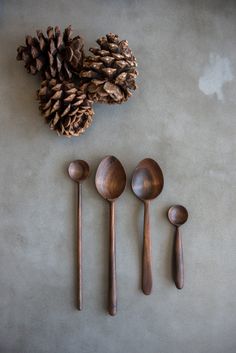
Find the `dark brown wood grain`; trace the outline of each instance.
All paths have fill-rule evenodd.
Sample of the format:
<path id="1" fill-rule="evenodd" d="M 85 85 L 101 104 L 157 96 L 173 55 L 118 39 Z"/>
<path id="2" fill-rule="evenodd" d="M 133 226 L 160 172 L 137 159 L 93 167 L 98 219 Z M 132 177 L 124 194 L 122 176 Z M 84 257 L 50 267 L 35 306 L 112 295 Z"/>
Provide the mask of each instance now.
<path id="1" fill-rule="evenodd" d="M 175 232 L 174 240 L 173 257 L 173 277 L 175 284 L 178 289 L 182 289 L 184 285 L 184 271 L 183 252 L 182 239 L 179 231 L 179 227 L 176 227 Z"/>
<path id="2" fill-rule="evenodd" d="M 83 305 L 82 284 L 82 184 L 78 182 L 78 190 L 77 211 L 77 277 L 78 275 L 77 284 L 77 294 L 78 306 L 78 310 L 82 310 Z"/>
<path id="3" fill-rule="evenodd" d="M 145 294 L 148 295 L 151 293 L 152 287 L 152 278 L 151 257 L 151 244 L 150 227 L 149 206 L 150 202 L 146 201 L 144 204 L 144 229 L 143 250 L 143 256 L 142 277 L 142 289 Z"/>
<path id="4" fill-rule="evenodd" d="M 78 310 L 82 310 L 83 306 L 83 297 L 82 274 L 82 219 L 82 182 L 88 177 L 90 170 L 89 166 L 87 162 L 82 160 L 75 160 L 69 164 L 68 172 L 71 179 L 78 184 L 77 197 L 77 306 Z"/>
<path id="5" fill-rule="evenodd" d="M 108 295 L 108 311 L 110 315 L 115 315 L 117 312 L 117 291 L 116 268 L 116 245 L 115 222 L 115 201 L 123 192 L 125 188 L 126 182 L 126 175 L 123 166 L 117 158 L 113 156 L 106 156 L 101 162 L 98 167 L 96 174 L 95 181 L 96 187 L 101 196 L 105 199 L 110 203 L 110 210 L 109 249 L 109 272 Z"/>
<path id="6" fill-rule="evenodd" d="M 150 158 L 146 158 L 140 162 L 135 169 L 132 178 L 131 186 L 133 191 L 138 198 L 144 202 L 144 230 L 143 249 L 142 272 L 142 288 L 143 292 L 147 295 L 151 293 L 152 287 L 152 280 L 151 257 L 151 239 L 150 230 L 149 211 L 149 207 L 150 201 L 156 198 L 161 192 L 163 188 L 164 184 L 164 180 L 162 171 L 157 162 Z"/>

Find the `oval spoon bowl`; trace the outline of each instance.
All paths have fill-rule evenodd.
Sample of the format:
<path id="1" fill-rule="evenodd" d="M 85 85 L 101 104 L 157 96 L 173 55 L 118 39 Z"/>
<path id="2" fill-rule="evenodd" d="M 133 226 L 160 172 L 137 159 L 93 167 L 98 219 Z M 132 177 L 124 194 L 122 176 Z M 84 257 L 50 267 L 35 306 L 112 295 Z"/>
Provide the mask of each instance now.
<path id="1" fill-rule="evenodd" d="M 164 179 L 162 171 L 160 167 L 157 162 L 150 158 L 146 158 L 141 161 L 137 166 L 134 171 L 132 179 L 131 186 L 136 196 L 143 201 L 146 200 L 151 200 L 157 197 L 161 192 L 163 188 L 164 184 Z"/>
<path id="2" fill-rule="evenodd" d="M 103 159 L 99 165 L 96 173 L 95 182 L 97 190 L 103 198 L 110 201 L 114 200 L 120 196 L 123 192 L 125 188 L 126 184 L 126 174 L 124 169 L 121 163 L 116 157 L 112 156 L 108 156 Z"/>

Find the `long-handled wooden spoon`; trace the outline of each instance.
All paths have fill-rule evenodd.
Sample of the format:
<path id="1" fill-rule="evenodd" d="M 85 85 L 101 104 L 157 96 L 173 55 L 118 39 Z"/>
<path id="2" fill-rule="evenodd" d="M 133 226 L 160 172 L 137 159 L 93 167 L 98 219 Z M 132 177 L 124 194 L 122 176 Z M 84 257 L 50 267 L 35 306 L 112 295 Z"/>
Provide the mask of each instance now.
<path id="1" fill-rule="evenodd" d="M 78 265 L 77 274 L 77 290 L 78 310 L 82 310 L 83 305 L 82 274 L 82 183 L 88 176 L 90 171 L 89 166 L 87 162 L 83 160 L 75 160 L 69 164 L 68 171 L 70 178 L 78 184 L 78 188 L 77 209 L 77 267 Z"/>
<path id="2" fill-rule="evenodd" d="M 138 198 L 144 202 L 144 230 L 143 253 L 142 278 L 142 288 L 143 292 L 147 295 L 151 293 L 152 287 L 152 280 L 151 257 L 151 241 L 150 230 L 149 211 L 149 207 L 150 201 L 157 197 L 161 192 L 163 188 L 164 184 L 164 180 L 162 171 L 158 164 L 152 159 L 146 158 L 139 163 L 135 170 L 133 174 L 131 186 L 133 191 Z"/>
<path id="3" fill-rule="evenodd" d="M 115 200 L 121 195 L 125 188 L 126 182 L 126 176 L 125 171 L 122 165 L 118 159 L 113 156 L 106 156 L 101 162 L 98 167 L 96 174 L 95 181 L 96 187 L 101 196 L 109 202 L 110 206 L 110 235 L 109 258 L 109 281 L 108 304 L 108 311 L 110 315 L 115 315 L 117 311 L 117 292 L 116 269 L 116 247 L 115 224 Z"/>
<path id="4" fill-rule="evenodd" d="M 185 223 L 187 221 L 188 217 L 188 213 L 187 209 L 183 206 L 179 205 L 175 205 L 171 207 L 170 207 L 168 211 L 168 218 L 171 224 L 175 225 L 175 233 L 173 251 L 173 277 L 175 284 L 178 289 L 182 289 L 184 285 L 184 269 L 183 252 L 182 239 L 179 231 L 179 227 Z"/>

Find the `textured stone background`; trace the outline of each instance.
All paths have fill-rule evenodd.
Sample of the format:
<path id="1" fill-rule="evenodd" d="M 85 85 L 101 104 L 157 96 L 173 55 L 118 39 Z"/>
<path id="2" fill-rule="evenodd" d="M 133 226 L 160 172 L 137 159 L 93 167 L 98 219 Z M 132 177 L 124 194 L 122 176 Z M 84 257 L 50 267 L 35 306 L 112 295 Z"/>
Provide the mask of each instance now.
<path id="1" fill-rule="evenodd" d="M 80 0 L 36 1 L 0 1 L 0 41 L 1 45 L 0 66 L 1 73 L 0 88 L 0 158 L 1 162 L 0 189 L 0 353 L 7 353 L 206 353 L 236 353 L 236 280 L 236 227 L 235 223 L 236 173 L 235 113 L 236 109 L 236 5 L 235 1 L 190 1 L 184 0 L 110 1 Z M 58 138 L 42 121 L 35 98 L 35 92 L 38 87 L 37 79 L 26 74 L 22 64 L 15 61 L 17 45 L 22 44 L 25 33 L 32 33 L 39 28 L 45 29 L 48 24 L 65 26 L 70 24 L 86 38 L 88 48 L 97 37 L 110 31 L 118 32 L 122 38 L 127 38 L 139 62 L 139 90 L 129 102 L 121 106 L 97 106 L 94 124 L 81 139 Z M 106 154 L 114 154 L 123 162 L 129 179 L 137 162 L 147 156 L 155 158 L 163 169 L 165 180 L 165 188 L 159 199 L 152 203 L 153 272 L 154 286 L 152 295 L 146 298 L 140 290 L 140 273 L 142 218 L 142 205 L 132 194 L 129 186 L 117 205 L 117 259 L 119 287 L 119 306 L 117 318 L 106 315 L 107 269 L 107 206 L 97 193 L 94 186 L 94 173 L 99 162 Z M 74 201 L 75 185 L 68 179 L 66 169 L 69 161 L 77 158 L 86 159 L 92 166 L 93 174 L 84 187 L 84 312 L 75 310 L 75 274 Z M 186 281 L 184 291 L 177 291 L 172 284 L 170 266 L 173 231 L 165 216 L 167 207 L 175 202 L 186 204 L 190 214 L 189 222 L 183 227 L 186 273 Z"/>

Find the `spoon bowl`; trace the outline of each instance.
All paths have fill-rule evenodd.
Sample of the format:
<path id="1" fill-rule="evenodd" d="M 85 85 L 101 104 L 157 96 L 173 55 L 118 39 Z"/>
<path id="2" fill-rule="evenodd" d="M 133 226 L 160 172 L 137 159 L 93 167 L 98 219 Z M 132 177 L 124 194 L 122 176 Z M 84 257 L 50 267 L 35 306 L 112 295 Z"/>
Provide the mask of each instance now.
<path id="1" fill-rule="evenodd" d="M 170 222 L 171 223 L 176 226 L 178 226 L 178 227 L 182 225 L 187 221 L 188 217 L 188 213 L 187 209 L 183 206 L 179 205 L 175 205 L 171 207 L 170 208 L 168 211 L 168 218 Z"/>
<path id="2" fill-rule="evenodd" d="M 147 158 L 139 163 L 135 170 L 133 174 L 132 180 L 132 184 L 131 184 L 133 191 L 138 198 L 144 201 L 147 200 L 152 200 L 158 196 L 161 192 L 163 188 L 164 184 L 164 180 L 162 171 L 158 164 L 153 159 Z"/>
<path id="3" fill-rule="evenodd" d="M 90 170 L 89 166 L 87 162 L 83 160 L 75 160 L 70 163 L 68 168 L 68 172 L 71 179 L 76 182 L 79 183 L 83 181 L 88 177 Z"/>
<path id="4" fill-rule="evenodd" d="M 126 184 L 126 175 L 123 166 L 117 158 L 113 156 L 106 156 L 101 162 L 97 170 L 96 175 L 95 182 L 97 190 L 103 198 L 109 201 L 113 201 L 119 197 L 123 192 L 125 188 Z"/>

